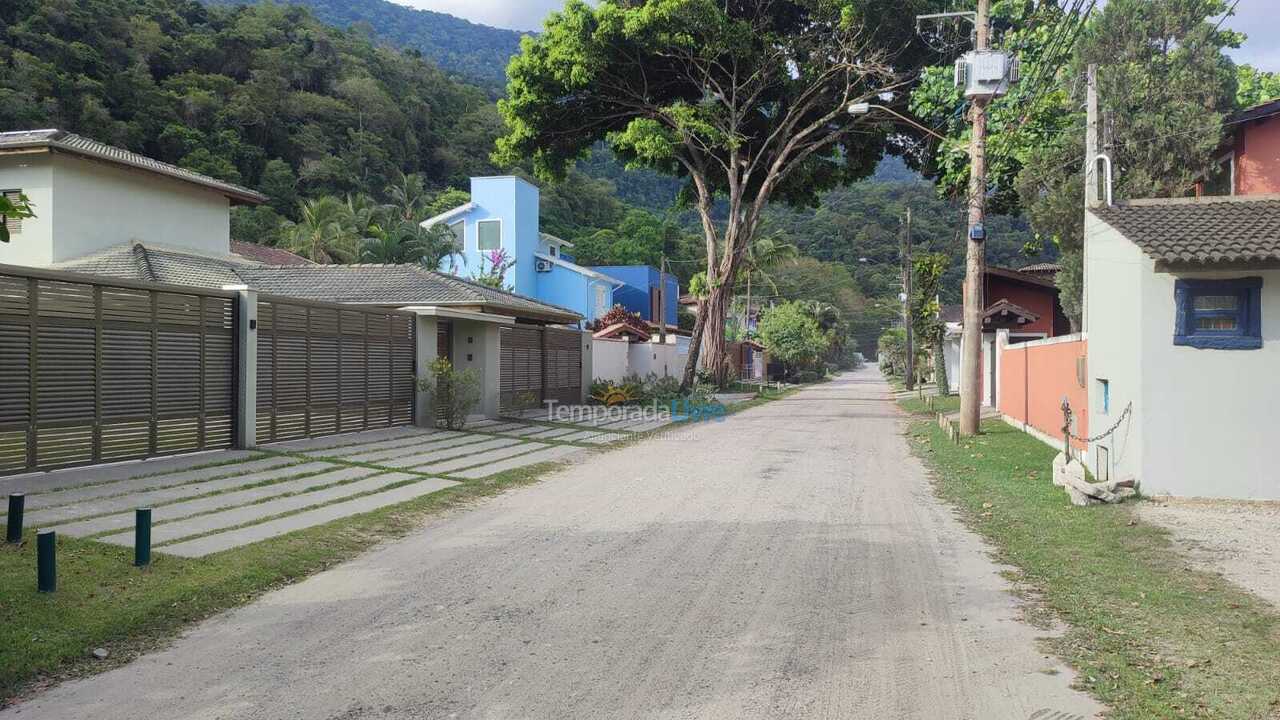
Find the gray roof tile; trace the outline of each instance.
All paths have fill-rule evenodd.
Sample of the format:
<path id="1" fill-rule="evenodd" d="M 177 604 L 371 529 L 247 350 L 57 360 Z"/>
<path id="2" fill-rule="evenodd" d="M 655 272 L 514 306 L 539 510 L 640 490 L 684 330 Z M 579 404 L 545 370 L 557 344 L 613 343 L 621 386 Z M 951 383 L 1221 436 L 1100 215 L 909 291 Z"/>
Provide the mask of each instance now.
<path id="1" fill-rule="evenodd" d="M 4 132 L 0 134 L 0 150 L 19 150 L 42 147 L 144 170 L 213 189 L 236 201 L 257 204 L 267 202 L 267 197 L 255 191 L 183 168 L 65 131 L 56 129 Z"/>
<path id="2" fill-rule="evenodd" d="M 1238 196 L 1129 202 L 1091 210 L 1093 214 L 1126 236 L 1157 262 L 1176 265 L 1214 265 L 1280 261 L 1280 196 Z"/>

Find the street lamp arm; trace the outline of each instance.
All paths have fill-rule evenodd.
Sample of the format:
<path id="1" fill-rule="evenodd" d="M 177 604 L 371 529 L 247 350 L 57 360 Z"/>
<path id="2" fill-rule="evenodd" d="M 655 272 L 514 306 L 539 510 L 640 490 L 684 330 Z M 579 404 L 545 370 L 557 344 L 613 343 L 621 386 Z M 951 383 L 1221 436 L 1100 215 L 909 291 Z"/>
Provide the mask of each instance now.
<path id="1" fill-rule="evenodd" d="M 854 103 L 849 105 L 848 112 L 853 115 L 861 115 L 868 114 L 872 108 L 880 109 L 896 117 L 906 123 L 942 141 L 946 141 L 948 138 L 904 115 L 895 111 L 888 107 L 879 104 L 863 103 Z"/>

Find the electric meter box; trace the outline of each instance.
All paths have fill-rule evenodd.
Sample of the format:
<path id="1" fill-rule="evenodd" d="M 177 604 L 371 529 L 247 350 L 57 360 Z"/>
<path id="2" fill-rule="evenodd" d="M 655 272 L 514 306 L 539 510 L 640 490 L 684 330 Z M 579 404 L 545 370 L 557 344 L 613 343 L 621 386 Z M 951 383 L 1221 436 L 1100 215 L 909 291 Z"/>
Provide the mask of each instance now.
<path id="1" fill-rule="evenodd" d="M 967 98 L 982 97 L 993 98 L 1006 94 L 1010 85 L 1018 81 L 1019 64 L 1016 58 L 1012 58 L 1006 53 L 994 51 L 974 51 L 966 54 L 955 62 L 955 85 L 964 89 L 964 94 Z"/>

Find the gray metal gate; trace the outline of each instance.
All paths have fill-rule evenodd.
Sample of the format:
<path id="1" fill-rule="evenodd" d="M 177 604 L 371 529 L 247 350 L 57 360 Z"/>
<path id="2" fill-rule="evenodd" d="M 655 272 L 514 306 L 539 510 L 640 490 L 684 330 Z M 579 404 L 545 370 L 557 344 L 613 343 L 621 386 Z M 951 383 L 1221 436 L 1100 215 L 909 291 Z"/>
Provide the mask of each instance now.
<path id="1" fill-rule="evenodd" d="M 413 314 L 262 296 L 258 299 L 257 372 L 257 442 L 263 443 L 410 424 L 414 421 L 415 359 L 414 318 Z"/>
<path id="2" fill-rule="evenodd" d="M 233 436 L 235 365 L 235 293 L 144 284 L 5 266 L 0 269 L 0 475 L 229 447 Z"/>

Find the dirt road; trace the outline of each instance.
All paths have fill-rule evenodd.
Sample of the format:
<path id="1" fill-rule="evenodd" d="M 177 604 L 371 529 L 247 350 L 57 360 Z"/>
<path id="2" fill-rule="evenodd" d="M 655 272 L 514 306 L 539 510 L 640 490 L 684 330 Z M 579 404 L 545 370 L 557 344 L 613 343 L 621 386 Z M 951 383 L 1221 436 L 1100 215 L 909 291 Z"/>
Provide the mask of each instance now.
<path id="1" fill-rule="evenodd" d="M 532 485 L 433 523 L 419 533 L 196 627 L 172 647 L 100 676 L 68 684 L 0 714 L 0 718 L 77 720 L 261 718 L 340 719 L 381 718 L 672 718 L 1007 719 L 1091 717 L 1101 708 L 1069 687 L 1070 672 L 1035 648 L 1039 632 L 1018 621 L 1015 603 L 981 545 L 930 494 L 925 474 L 900 435 L 903 420 L 878 373 L 868 369 L 752 410 L 594 457 Z"/>

